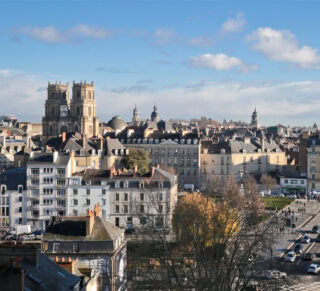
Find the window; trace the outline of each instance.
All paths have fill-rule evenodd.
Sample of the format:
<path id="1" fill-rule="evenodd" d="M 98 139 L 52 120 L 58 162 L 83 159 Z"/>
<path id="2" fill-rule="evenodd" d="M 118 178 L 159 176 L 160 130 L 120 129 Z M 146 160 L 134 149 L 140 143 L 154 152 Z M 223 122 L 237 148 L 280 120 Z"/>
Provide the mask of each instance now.
<path id="1" fill-rule="evenodd" d="M 143 201 L 144 201 L 144 193 L 140 193 L 140 200 Z"/>
<path id="2" fill-rule="evenodd" d="M 78 253 L 80 249 L 80 244 L 78 243 L 74 243 L 73 246 L 73 251 L 74 253 Z"/>
<path id="3" fill-rule="evenodd" d="M 19 211 L 18 209 L 19 213 L 22 213 L 22 207 L 19 207 Z"/>
<path id="4" fill-rule="evenodd" d="M 103 206 L 106 205 L 106 199 L 102 199 L 102 204 Z"/>
<path id="5" fill-rule="evenodd" d="M 5 194 L 6 189 L 5 188 L 3 185 L 1 189 L 1 194 Z"/>
<path id="6" fill-rule="evenodd" d="M 303 184 L 304 184 L 304 180 L 300 180 L 300 183 Z"/>
<path id="7" fill-rule="evenodd" d="M 115 220 L 115 225 L 119 227 L 119 217 L 116 217 Z"/>
<path id="8" fill-rule="evenodd" d="M 119 213 L 119 209 L 120 209 L 119 205 L 116 205 L 115 210 L 116 213 Z"/>
<path id="9" fill-rule="evenodd" d="M 124 193 L 124 201 L 128 201 L 128 193 Z"/>
<path id="10" fill-rule="evenodd" d="M 60 250 L 60 243 L 53 243 L 53 252 L 59 252 Z"/>
<path id="11" fill-rule="evenodd" d="M 78 189 L 73 189 L 73 194 L 76 195 L 78 194 Z"/>
<path id="12" fill-rule="evenodd" d="M 21 194 L 23 191 L 23 186 L 19 186 L 18 188 L 18 192 Z"/>
<path id="13" fill-rule="evenodd" d="M 18 199 L 19 202 L 22 202 L 22 197 L 21 195 Z"/>
<path id="14" fill-rule="evenodd" d="M 221 157 L 221 165 L 224 165 L 224 157 Z"/>
<path id="15" fill-rule="evenodd" d="M 58 169 L 58 175 L 64 175 L 65 173 L 65 169 Z"/>
<path id="16" fill-rule="evenodd" d="M 144 213 L 144 205 L 140 205 L 140 213 Z"/>
<path id="17" fill-rule="evenodd" d="M 86 189 L 86 194 L 89 195 L 90 195 L 90 189 Z"/>
<path id="18" fill-rule="evenodd" d="M 128 205 L 124 205 L 124 213 L 128 213 Z"/>
<path id="19" fill-rule="evenodd" d="M 162 201 L 163 199 L 163 193 L 159 193 L 159 201 Z"/>
<path id="20" fill-rule="evenodd" d="M 106 193 L 106 189 L 102 189 L 102 195 L 105 195 Z"/>
<path id="21" fill-rule="evenodd" d="M 163 205 L 159 205 L 159 213 L 162 213 L 163 211 Z"/>
<path id="22" fill-rule="evenodd" d="M 75 210 L 74 208 L 73 212 L 73 216 L 77 216 L 78 214 L 78 210 Z"/>
<path id="23" fill-rule="evenodd" d="M 119 193 L 116 193 L 116 201 L 119 201 Z"/>
<path id="24" fill-rule="evenodd" d="M 145 225 L 147 222 L 147 221 L 146 217 L 141 217 L 140 219 L 140 223 L 141 225 Z"/>
<path id="25" fill-rule="evenodd" d="M 288 180 L 286 178 L 284 181 L 285 184 L 288 184 Z"/>
<path id="26" fill-rule="evenodd" d="M 65 179 L 57 179 L 57 185 L 65 185 Z"/>
<path id="27" fill-rule="evenodd" d="M 78 205 L 78 200 L 77 199 L 73 199 L 73 205 L 76 206 Z"/>
<path id="28" fill-rule="evenodd" d="M 312 174 L 312 179 L 314 182 L 315 178 L 315 174 Z"/>
<path id="29" fill-rule="evenodd" d="M 38 175 L 39 173 L 39 168 L 32 168 L 31 170 L 31 174 L 34 175 Z"/>
<path id="30" fill-rule="evenodd" d="M 86 199 L 86 205 L 90 205 L 90 199 Z"/>

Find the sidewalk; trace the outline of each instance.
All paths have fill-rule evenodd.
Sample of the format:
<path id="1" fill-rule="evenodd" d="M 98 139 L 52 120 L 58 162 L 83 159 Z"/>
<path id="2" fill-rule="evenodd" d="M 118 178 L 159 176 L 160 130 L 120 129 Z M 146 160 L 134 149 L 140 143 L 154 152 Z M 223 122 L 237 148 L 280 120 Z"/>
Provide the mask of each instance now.
<path id="1" fill-rule="evenodd" d="M 296 199 L 295 201 L 280 211 L 280 216 L 288 218 L 292 216 L 287 216 L 281 214 L 286 211 L 290 208 L 296 218 L 296 228 L 288 227 L 290 226 L 285 226 L 283 230 L 279 234 L 278 239 L 274 247 L 274 254 L 279 257 L 283 256 L 284 252 L 291 247 L 294 243 L 301 235 L 298 229 L 308 222 L 313 216 L 319 212 L 320 208 L 320 204 L 315 200 L 310 200 L 309 202 L 305 199 Z"/>

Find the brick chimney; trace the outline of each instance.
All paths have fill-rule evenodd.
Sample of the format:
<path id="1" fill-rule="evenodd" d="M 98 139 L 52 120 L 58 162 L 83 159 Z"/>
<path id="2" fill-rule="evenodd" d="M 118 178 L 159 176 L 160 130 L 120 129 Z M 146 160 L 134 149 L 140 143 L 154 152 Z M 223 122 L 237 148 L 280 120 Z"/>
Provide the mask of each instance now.
<path id="1" fill-rule="evenodd" d="M 155 168 L 156 167 L 152 167 L 151 170 L 151 177 L 153 177 L 154 176 Z"/>
<path id="2" fill-rule="evenodd" d="M 94 210 L 94 214 L 95 216 L 99 216 L 100 218 L 101 213 L 101 209 L 99 205 L 99 202 L 96 206 L 95 204 Z"/>
<path id="3" fill-rule="evenodd" d="M 61 139 L 61 140 L 63 144 L 66 140 L 66 132 L 62 132 Z"/>

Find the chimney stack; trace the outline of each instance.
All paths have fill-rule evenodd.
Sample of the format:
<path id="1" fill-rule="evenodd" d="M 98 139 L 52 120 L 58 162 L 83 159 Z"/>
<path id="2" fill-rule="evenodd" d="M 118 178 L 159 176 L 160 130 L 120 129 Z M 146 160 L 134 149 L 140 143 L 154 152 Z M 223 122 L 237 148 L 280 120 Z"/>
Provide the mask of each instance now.
<path id="1" fill-rule="evenodd" d="M 136 164 L 134 167 L 133 174 L 133 176 L 136 176 L 137 175 L 138 167 Z"/>
<path id="2" fill-rule="evenodd" d="M 261 151 L 264 152 L 265 150 L 265 144 L 264 135 L 262 135 L 261 138 Z"/>
<path id="3" fill-rule="evenodd" d="M 104 141 L 102 135 L 99 140 L 100 144 L 99 142 L 99 148 L 102 152 L 103 148 L 103 145 Z"/>
<path id="4" fill-rule="evenodd" d="M 62 132 L 62 142 L 63 144 L 66 140 L 66 132 Z"/>

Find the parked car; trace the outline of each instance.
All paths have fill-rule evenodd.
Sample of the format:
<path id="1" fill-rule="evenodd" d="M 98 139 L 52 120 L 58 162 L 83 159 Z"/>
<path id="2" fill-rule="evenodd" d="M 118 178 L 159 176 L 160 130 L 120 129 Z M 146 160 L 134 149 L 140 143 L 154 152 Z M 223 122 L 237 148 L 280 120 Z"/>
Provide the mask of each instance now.
<path id="1" fill-rule="evenodd" d="M 286 196 L 289 198 L 293 198 L 296 199 L 298 197 L 296 196 L 297 195 L 291 194 Z"/>
<path id="2" fill-rule="evenodd" d="M 302 254 L 304 250 L 304 245 L 302 244 L 296 244 L 294 250 L 295 253 L 297 254 L 301 253 L 299 254 Z"/>
<path id="3" fill-rule="evenodd" d="M 310 273 L 317 274 L 320 270 L 320 266 L 316 264 L 312 264 L 308 267 L 307 272 Z"/>
<path id="4" fill-rule="evenodd" d="M 304 236 L 301 241 L 303 242 L 301 243 L 310 243 L 311 238 L 310 235 L 307 234 L 305 235 Z"/>
<path id="5" fill-rule="evenodd" d="M 316 242 L 320 242 L 320 234 L 318 234 L 317 238 L 315 240 Z"/>
<path id="6" fill-rule="evenodd" d="M 279 270 L 261 270 L 263 271 L 259 271 L 256 273 L 256 277 L 262 279 L 279 279 L 284 278 L 288 275 L 284 272 L 280 272 Z"/>
<path id="7" fill-rule="evenodd" d="M 313 261 L 313 259 L 317 256 L 315 254 L 311 253 L 305 253 L 302 258 L 304 261 Z"/>
<path id="8" fill-rule="evenodd" d="M 296 258 L 296 253 L 292 251 L 291 251 L 287 254 L 287 258 L 286 256 L 285 261 L 290 262 L 295 262 Z"/>
<path id="9" fill-rule="evenodd" d="M 320 233 L 320 226 L 318 225 L 314 225 L 312 229 L 312 232 L 315 233 Z"/>

